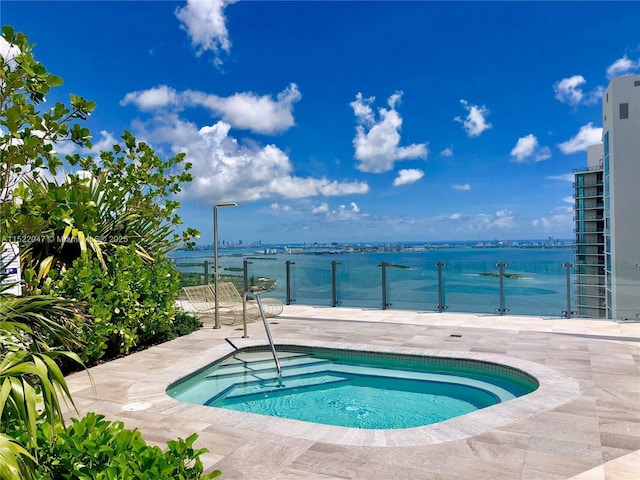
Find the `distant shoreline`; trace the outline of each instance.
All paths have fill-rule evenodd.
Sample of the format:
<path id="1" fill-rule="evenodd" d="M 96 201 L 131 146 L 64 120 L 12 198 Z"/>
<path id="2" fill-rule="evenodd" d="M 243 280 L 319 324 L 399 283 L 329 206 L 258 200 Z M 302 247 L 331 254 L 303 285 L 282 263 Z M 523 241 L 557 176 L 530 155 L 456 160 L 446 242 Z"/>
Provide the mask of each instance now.
<path id="1" fill-rule="evenodd" d="M 224 255 L 224 250 L 250 250 L 252 255 L 273 255 L 277 254 L 322 255 L 400 252 L 407 253 L 446 249 L 538 249 L 542 250 L 575 249 L 575 244 L 569 240 L 558 240 L 552 244 L 531 240 L 496 242 L 473 242 L 411 243 L 344 243 L 329 244 L 325 243 L 283 244 L 225 244 L 218 247 L 219 255 Z M 182 248 L 175 251 L 213 251 L 213 245 L 197 245 L 191 250 Z"/>

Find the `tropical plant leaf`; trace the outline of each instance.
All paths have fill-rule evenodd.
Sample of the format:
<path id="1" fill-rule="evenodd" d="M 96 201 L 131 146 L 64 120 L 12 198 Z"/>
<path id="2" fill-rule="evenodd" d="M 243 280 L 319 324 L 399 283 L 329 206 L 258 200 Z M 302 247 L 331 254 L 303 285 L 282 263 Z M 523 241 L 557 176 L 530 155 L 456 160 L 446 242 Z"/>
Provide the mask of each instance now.
<path id="1" fill-rule="evenodd" d="M 23 480 L 33 478 L 32 472 L 26 463 L 33 463 L 34 459 L 25 448 L 12 438 L 0 433 L 0 478 L 4 480 Z"/>

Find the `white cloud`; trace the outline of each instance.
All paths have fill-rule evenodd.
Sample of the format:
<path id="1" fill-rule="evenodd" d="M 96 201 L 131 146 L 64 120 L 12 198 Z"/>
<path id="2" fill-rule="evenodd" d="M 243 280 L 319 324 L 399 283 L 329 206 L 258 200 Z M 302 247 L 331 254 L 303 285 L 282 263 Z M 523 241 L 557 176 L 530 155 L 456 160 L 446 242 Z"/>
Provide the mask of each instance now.
<path id="1" fill-rule="evenodd" d="M 292 213 L 296 213 L 294 208 L 290 205 L 280 205 L 279 203 L 275 202 L 270 205 L 269 208 L 272 212 L 291 214 Z"/>
<path id="2" fill-rule="evenodd" d="M 493 226 L 500 228 L 507 228 L 512 226 L 515 219 L 512 211 L 505 209 L 496 212 L 495 216 L 495 220 L 493 222 Z"/>
<path id="3" fill-rule="evenodd" d="M 101 139 L 96 142 L 92 142 L 92 147 L 90 151 L 93 153 L 98 153 L 102 151 L 111 151 L 114 145 L 119 143 L 117 139 L 109 132 L 104 130 L 100 131 Z"/>
<path id="4" fill-rule="evenodd" d="M 84 149 L 78 145 L 72 142 L 67 140 L 62 140 L 64 141 L 52 142 L 53 150 L 52 152 L 61 156 L 71 155 L 76 153 L 80 154 L 87 153 Z"/>
<path id="5" fill-rule="evenodd" d="M 551 156 L 550 148 L 546 146 L 544 147 L 540 147 L 536 152 L 534 156 L 534 161 L 537 162 L 549 159 Z"/>
<path id="6" fill-rule="evenodd" d="M 546 176 L 546 178 L 554 180 L 559 180 L 568 182 L 572 182 L 571 183 L 575 181 L 575 176 L 571 173 L 566 173 L 568 174 Z"/>
<path id="7" fill-rule="evenodd" d="M 187 107 L 202 107 L 206 109 L 215 117 L 220 119 L 236 128 L 244 129 L 261 134 L 275 134 L 286 130 L 296 124 L 293 117 L 293 105 L 302 98 L 295 82 L 291 84 L 278 94 L 275 100 L 269 95 L 260 96 L 251 92 L 236 93 L 228 97 L 223 97 L 198 91 L 188 90 L 184 92 L 176 92 L 173 88 L 163 85 L 146 90 L 128 93 L 119 104 L 123 105 L 132 104 L 144 111 L 153 111 L 170 107 L 175 110 L 181 110 Z"/>
<path id="8" fill-rule="evenodd" d="M 10 68 L 12 68 L 15 66 L 15 62 L 14 58 L 21 53 L 20 49 L 15 45 L 11 44 L 4 39 L 4 37 L 0 36 L 0 54 L 7 62 Z"/>
<path id="9" fill-rule="evenodd" d="M 507 209 L 503 209 L 491 214 L 482 213 L 474 214 L 465 214 L 458 212 L 452 214 L 439 216 L 428 220 L 430 224 L 441 222 L 444 223 L 452 223 L 456 225 L 454 232 L 473 238 L 477 235 L 485 235 L 487 234 L 496 235 L 498 231 L 512 231 L 517 227 L 516 216 L 513 212 Z"/>
<path id="10" fill-rule="evenodd" d="M 459 116 L 455 116 L 454 120 L 462 124 L 469 137 L 476 137 L 482 134 L 486 130 L 492 128 L 492 125 L 486 121 L 486 117 L 490 113 L 486 106 L 470 105 L 468 101 L 461 99 L 460 102 L 467 111 L 468 113 L 464 120 Z"/>
<path id="11" fill-rule="evenodd" d="M 181 103 L 180 96 L 174 89 L 165 85 L 160 86 L 144 90 L 127 93 L 124 98 L 120 101 L 120 105 L 125 105 L 132 104 L 142 111 L 151 111 L 160 108 L 179 105 Z"/>
<path id="12" fill-rule="evenodd" d="M 531 157 L 537 162 L 548 159 L 551 156 L 549 147 L 542 147 L 539 145 L 537 137 L 532 134 L 529 134 L 524 137 L 519 138 L 514 148 L 511 150 L 510 155 L 513 157 L 515 162 L 522 162 Z"/>
<path id="13" fill-rule="evenodd" d="M 295 217 L 304 218 L 303 222 L 294 227 L 298 229 L 317 230 L 326 231 L 327 223 L 344 222 L 355 222 L 369 218 L 369 214 L 361 212 L 359 207 L 354 201 L 347 204 L 339 204 L 336 208 L 331 208 L 327 202 L 321 202 L 320 204 L 314 205 L 304 202 L 299 202 L 295 204 L 282 206 L 278 204 L 269 208 L 275 213 L 285 212 L 290 217 Z M 288 226 L 293 225 L 288 220 Z"/>
<path id="14" fill-rule="evenodd" d="M 463 191 L 467 191 L 471 190 L 471 188 L 470 184 L 466 183 L 467 184 L 455 184 L 451 187 L 455 190 Z"/>
<path id="15" fill-rule="evenodd" d="M 360 163 L 356 166 L 360 170 L 366 172 L 379 173 L 392 170 L 395 161 L 409 159 L 426 158 L 428 154 L 426 143 L 416 144 L 400 147 L 400 131 L 402 124 L 402 118 L 395 108 L 402 96 L 402 92 L 397 92 L 388 99 L 389 109 L 383 108 L 378 109 L 379 120 L 377 122 L 371 104 L 375 101 L 375 97 L 364 98 L 360 92 L 356 96 L 356 100 L 350 103 L 359 124 L 356 127 L 356 134 L 353 140 L 355 151 L 355 157 Z"/>
<path id="16" fill-rule="evenodd" d="M 574 76 L 560 80 L 554 84 L 555 98 L 564 103 L 568 103 L 572 105 L 576 105 L 580 104 L 584 96 L 582 89 L 580 88 L 586 81 L 582 75 L 575 75 Z"/>
<path id="17" fill-rule="evenodd" d="M 229 97 L 219 97 L 215 95 L 207 95 L 200 92 L 185 92 L 189 104 L 197 106 L 202 106 L 210 110 L 213 114 L 221 116 L 222 120 L 238 128 L 250 130 L 257 133 L 270 134 L 281 132 L 291 127 L 295 124 L 292 112 L 294 103 L 298 102 L 302 97 L 295 83 L 291 83 L 288 87 L 279 93 L 275 101 L 268 95 L 259 96 L 251 92 L 237 93 Z"/>
<path id="18" fill-rule="evenodd" d="M 197 48 L 197 54 L 200 55 L 207 51 L 213 52 L 215 56 L 215 63 L 219 66 L 222 62 L 219 55 L 221 51 L 229 53 L 231 45 L 229 38 L 224 11 L 227 5 L 234 3 L 233 0 L 187 0 L 187 5 L 181 8 L 175 9 L 175 14 L 181 23 L 180 27 L 185 30 L 191 39 L 191 45 Z"/>
<path id="19" fill-rule="evenodd" d="M 532 227 L 546 234 L 552 234 L 555 232 L 564 232 L 571 231 L 573 224 L 573 205 L 569 206 L 561 206 L 553 208 L 546 216 L 540 217 L 531 221 Z M 573 204 L 573 197 L 565 197 L 563 201 Z"/>
<path id="20" fill-rule="evenodd" d="M 355 202 L 351 202 L 348 207 L 345 205 L 341 205 L 326 215 L 326 219 L 330 221 L 352 221 L 357 220 L 363 217 L 368 217 L 368 214 L 362 214 L 358 206 Z"/>
<path id="21" fill-rule="evenodd" d="M 398 176 L 393 180 L 393 186 L 399 186 L 414 183 L 424 177 L 424 172 L 419 169 L 402 169 L 398 172 Z"/>
<path id="22" fill-rule="evenodd" d="M 561 102 L 574 106 L 581 105 L 589 105 L 597 103 L 604 93 L 604 87 L 600 86 L 595 87 L 593 90 L 586 92 L 583 91 L 582 87 L 586 82 L 585 78 L 581 75 L 575 75 L 563 79 L 555 83 L 553 87 L 555 94 L 555 98 Z"/>
<path id="23" fill-rule="evenodd" d="M 626 55 L 622 55 L 624 56 L 615 61 L 607 68 L 606 73 L 608 78 L 612 78 L 617 76 L 621 76 L 627 74 L 632 73 L 640 69 L 640 59 L 636 61 L 630 60 Z"/>
<path id="24" fill-rule="evenodd" d="M 513 156 L 519 161 L 521 161 L 533 154 L 534 150 L 538 147 L 538 139 L 532 134 L 527 135 L 527 136 L 519 138 L 517 142 L 515 147 L 511 151 L 511 156 Z"/>
<path id="25" fill-rule="evenodd" d="M 321 203 L 321 204 L 313 208 L 312 207 L 311 213 L 315 214 L 315 215 L 328 213 L 327 212 L 329 211 L 329 207 L 328 203 L 324 202 Z"/>
<path id="26" fill-rule="evenodd" d="M 533 227 L 535 227 L 539 228 L 545 232 L 549 232 L 552 228 L 552 224 L 550 220 L 549 220 L 545 217 L 541 217 L 537 219 L 535 219 L 531 222 Z"/>
<path id="27" fill-rule="evenodd" d="M 199 128 L 193 123 L 182 120 L 175 114 L 163 114 L 155 117 L 147 123 L 135 122 L 133 128 L 141 132 L 138 136 L 151 143 L 169 144 L 174 153 L 186 153 L 186 160 L 194 165 L 191 172 L 195 179 L 186 188 L 184 196 L 212 201 L 222 198 L 238 201 L 250 201 L 269 198 L 276 196 L 289 199 L 319 196 L 336 196 L 367 193 L 369 189 L 367 183 L 358 181 L 344 182 L 324 178 L 298 177 L 293 174 L 293 168 L 289 157 L 281 150 L 273 144 L 262 146 L 256 143 L 240 144 L 238 140 L 229 135 L 230 125 L 222 121 L 210 126 Z"/>
<path id="28" fill-rule="evenodd" d="M 441 157 L 451 157 L 454 155 L 453 148 L 454 147 L 448 147 L 441 151 L 440 154 Z"/>
<path id="29" fill-rule="evenodd" d="M 96 155 L 103 151 L 111 151 L 113 146 L 114 145 L 119 143 L 119 141 L 112 133 L 102 130 L 98 140 L 92 138 L 92 147 L 89 149 L 85 147 L 82 147 L 68 140 L 64 140 L 56 142 L 51 142 L 53 148 L 52 153 L 62 156 L 77 154 L 82 155 Z"/>
<path id="30" fill-rule="evenodd" d="M 567 141 L 560 143 L 558 146 L 561 151 L 566 154 L 570 154 L 582 151 L 586 151 L 588 146 L 600 143 L 602 142 L 602 128 L 592 126 L 594 125 L 590 122 L 586 125 L 582 126 L 576 136 Z"/>
<path id="31" fill-rule="evenodd" d="M 375 101 L 375 97 L 369 97 L 365 99 L 360 92 L 356 96 L 356 100 L 350 103 L 350 105 L 353 109 L 358 122 L 369 127 L 375 125 L 375 116 L 373 110 L 370 105 Z"/>

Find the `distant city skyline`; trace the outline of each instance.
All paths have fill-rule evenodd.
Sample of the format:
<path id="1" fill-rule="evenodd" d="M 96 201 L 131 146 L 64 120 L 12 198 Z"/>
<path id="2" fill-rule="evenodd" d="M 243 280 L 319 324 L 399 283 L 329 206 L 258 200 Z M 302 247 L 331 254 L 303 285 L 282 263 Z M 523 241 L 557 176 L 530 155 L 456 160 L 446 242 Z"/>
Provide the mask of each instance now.
<path id="1" fill-rule="evenodd" d="M 640 72 L 639 2 L 261 2 L 195 1 L 97 2 L 83 1 L 1 2 L 2 23 L 25 33 L 35 45 L 35 57 L 66 83 L 48 96 L 48 106 L 74 92 L 98 103 L 88 123 L 93 133 L 94 153 L 111 146 L 126 128 L 165 157 L 182 151 L 193 166 L 194 181 L 179 195 L 184 225 L 201 230 L 200 244 L 212 244 L 212 207 L 217 202 L 238 202 L 238 207 L 219 209 L 219 238 L 273 243 L 490 241 L 496 238 L 573 238 L 573 170 L 585 166 L 587 146 L 602 142 L 601 96 L 610 78 Z M 61 144 L 55 148 L 62 154 L 74 152 Z"/>
<path id="2" fill-rule="evenodd" d="M 475 240 L 423 241 L 396 241 L 386 242 L 378 241 L 346 242 L 339 242 L 335 241 L 331 242 L 310 241 L 304 242 L 281 242 L 265 243 L 260 240 L 253 241 L 218 239 L 218 247 L 231 249 L 236 248 L 273 247 L 285 247 L 285 246 L 310 248 L 368 246 L 404 246 L 408 247 L 417 246 L 438 246 L 457 245 L 480 246 L 555 246 L 570 247 L 574 246 L 574 238 L 559 238 L 549 237 L 545 239 L 509 239 Z M 214 244 L 196 243 L 195 249 L 212 249 Z"/>

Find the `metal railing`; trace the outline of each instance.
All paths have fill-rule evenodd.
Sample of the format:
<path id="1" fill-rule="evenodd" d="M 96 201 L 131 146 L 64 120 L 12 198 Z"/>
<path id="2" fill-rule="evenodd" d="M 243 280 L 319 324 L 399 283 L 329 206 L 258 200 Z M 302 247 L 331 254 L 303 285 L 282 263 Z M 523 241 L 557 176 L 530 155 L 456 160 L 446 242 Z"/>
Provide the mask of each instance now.
<path id="1" fill-rule="evenodd" d="M 300 262 L 299 269 L 294 261 L 284 260 L 284 278 L 274 275 L 274 262 L 264 262 L 243 260 L 243 289 L 245 296 L 250 293 L 249 277 L 249 266 L 257 262 L 259 269 L 268 265 L 273 270 L 257 277 L 274 277 L 276 290 L 269 295 L 278 298 L 278 291 L 287 305 L 297 302 L 294 292 L 301 296 L 301 303 L 311 305 L 327 305 L 334 308 L 343 305 L 368 308 L 373 305 L 376 289 L 379 293 L 377 307 L 385 310 L 391 307 L 422 310 L 426 308 L 415 304 L 428 304 L 427 296 L 422 300 L 411 293 L 427 291 L 438 300 L 430 305 L 439 313 L 447 310 L 458 311 L 474 311 L 481 313 L 489 308 L 472 309 L 455 303 L 450 299 L 472 294 L 456 283 L 447 284 L 445 280 L 452 277 L 469 276 L 477 278 L 481 283 L 480 290 L 486 293 L 489 289 L 495 293 L 498 305 L 491 310 L 501 315 L 514 311 L 520 314 L 569 316 L 575 312 L 571 306 L 574 289 L 583 285 L 601 285 L 604 281 L 601 261 L 591 262 L 579 257 L 578 262 L 557 264 L 554 287 L 556 292 L 555 312 L 532 310 L 545 303 L 521 293 L 522 288 L 518 283 L 519 279 L 531 277 L 505 271 L 510 264 L 501 262 L 491 264 L 498 271 L 487 271 L 477 274 L 465 274 L 460 264 L 440 262 L 431 263 L 434 273 L 433 277 L 427 272 L 416 281 L 413 267 L 385 261 L 378 262 L 379 274 L 375 276 L 371 265 L 366 272 L 343 265 L 350 262 L 331 261 L 315 263 L 312 272 Z M 527 301 L 529 310 L 523 312 L 518 303 L 523 300 Z M 208 270 L 208 262 L 204 262 L 205 275 Z M 402 288 L 411 281 L 411 289 Z M 367 297 L 363 298 L 362 290 L 367 291 Z M 489 265 L 484 264 L 484 268 L 490 270 Z M 593 280 L 586 281 L 587 276 Z"/>
<path id="2" fill-rule="evenodd" d="M 261 316 L 269 343 L 272 353 L 279 378 L 282 373 L 281 367 L 269 326 L 264 311 L 259 295 L 256 295 L 255 297 Z"/>

